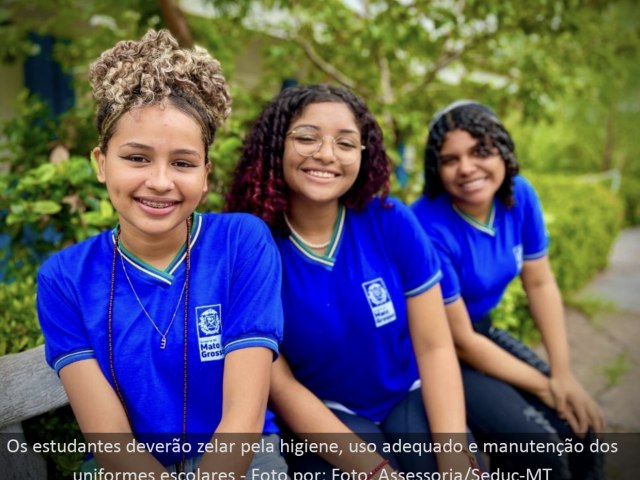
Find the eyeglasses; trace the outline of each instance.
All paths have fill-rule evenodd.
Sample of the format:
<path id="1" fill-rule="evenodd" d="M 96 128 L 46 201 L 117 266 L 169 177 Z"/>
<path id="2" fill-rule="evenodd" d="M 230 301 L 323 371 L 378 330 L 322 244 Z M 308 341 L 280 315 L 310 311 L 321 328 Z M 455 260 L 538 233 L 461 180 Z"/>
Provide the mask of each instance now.
<path id="1" fill-rule="evenodd" d="M 335 137 L 328 135 L 320 135 L 315 129 L 304 127 L 291 130 L 286 135 L 291 137 L 295 151 L 302 156 L 307 157 L 313 156 L 319 152 L 323 145 L 325 138 L 331 139 L 332 143 L 332 152 L 334 156 L 341 164 L 346 165 L 353 163 L 360 157 L 360 154 L 365 148 L 358 139 L 348 136 L 343 136 Z"/>

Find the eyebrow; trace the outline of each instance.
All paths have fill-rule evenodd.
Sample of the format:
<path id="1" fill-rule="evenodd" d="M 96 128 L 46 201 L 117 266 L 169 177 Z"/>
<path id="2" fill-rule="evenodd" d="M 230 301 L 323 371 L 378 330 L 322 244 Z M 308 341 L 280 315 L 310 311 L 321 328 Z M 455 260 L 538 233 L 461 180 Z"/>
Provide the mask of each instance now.
<path id="1" fill-rule="evenodd" d="M 150 146 L 143 144 L 135 142 L 128 142 L 119 146 L 120 148 L 125 147 L 133 148 L 148 151 L 153 151 L 154 149 Z M 171 151 L 172 154 L 189 155 L 200 156 L 197 150 L 190 149 L 186 148 L 179 148 Z"/>

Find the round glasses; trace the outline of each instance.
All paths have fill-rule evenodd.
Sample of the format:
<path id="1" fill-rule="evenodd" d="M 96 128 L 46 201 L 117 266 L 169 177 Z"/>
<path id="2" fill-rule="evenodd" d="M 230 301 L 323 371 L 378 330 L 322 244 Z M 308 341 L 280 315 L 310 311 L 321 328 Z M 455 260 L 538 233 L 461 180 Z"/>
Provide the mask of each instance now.
<path id="1" fill-rule="evenodd" d="M 300 155 L 306 157 L 311 157 L 318 153 L 321 149 L 326 138 L 332 140 L 332 151 L 333 155 L 341 164 L 346 165 L 353 163 L 360 158 L 360 154 L 365 148 L 358 139 L 351 135 L 347 135 L 336 137 L 328 135 L 321 135 L 314 128 L 302 127 L 291 130 L 287 134 L 292 140 L 294 150 Z"/>

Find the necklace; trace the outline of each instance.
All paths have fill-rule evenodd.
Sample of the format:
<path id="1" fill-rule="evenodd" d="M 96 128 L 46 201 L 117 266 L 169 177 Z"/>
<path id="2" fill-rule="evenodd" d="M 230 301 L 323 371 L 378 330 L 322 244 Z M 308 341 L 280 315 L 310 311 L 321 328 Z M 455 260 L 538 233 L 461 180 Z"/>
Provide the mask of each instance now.
<path id="1" fill-rule="evenodd" d="M 184 303 L 183 366 L 183 399 L 182 428 L 181 445 L 186 444 L 187 425 L 188 383 L 188 327 L 190 268 L 191 263 L 190 248 L 191 217 L 188 217 L 186 221 L 187 230 L 186 241 L 186 268 L 185 281 L 181 295 L 181 300 L 185 290 Z M 112 258 L 112 263 L 109 300 L 107 319 L 108 343 L 109 369 L 116 393 L 123 407 L 125 414 L 131 423 L 124 397 L 115 373 L 113 341 L 113 308 L 115 292 L 116 268 L 116 257 L 119 252 L 119 247 L 120 229 L 118 226 Z M 186 450 L 181 448 L 182 454 L 182 458 L 178 465 L 178 472 L 184 472 L 186 457 Z"/>
<path id="2" fill-rule="evenodd" d="M 146 316 L 161 337 L 160 349 L 165 349 L 167 341 L 166 337 L 173 323 L 182 300 L 186 284 L 186 278 L 178 302 L 168 325 L 164 332 L 162 332 L 154 321 L 141 301 L 126 270 L 123 255 L 118 244 L 116 244 L 116 248 L 119 254 L 123 271 L 134 295 L 139 305 Z"/>
<path id="3" fill-rule="evenodd" d="M 318 244 L 311 243 L 306 240 L 294 229 L 285 213 L 284 218 L 286 224 L 292 233 L 303 243 L 308 247 L 315 249 L 321 249 L 326 247 L 331 243 L 331 238 L 325 242 Z"/>

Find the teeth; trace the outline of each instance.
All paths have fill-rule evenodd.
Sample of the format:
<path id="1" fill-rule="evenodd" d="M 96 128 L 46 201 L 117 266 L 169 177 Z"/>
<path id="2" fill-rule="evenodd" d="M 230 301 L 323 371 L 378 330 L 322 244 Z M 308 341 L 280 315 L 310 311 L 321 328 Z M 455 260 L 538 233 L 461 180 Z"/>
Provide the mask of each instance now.
<path id="1" fill-rule="evenodd" d="M 463 183 L 461 186 L 464 188 L 473 188 L 483 183 L 484 181 L 484 179 L 482 177 L 481 179 L 477 179 L 469 182 Z"/>
<path id="2" fill-rule="evenodd" d="M 147 206 L 154 208 L 163 209 L 161 208 L 166 208 L 174 204 L 174 202 L 168 202 L 170 203 L 164 202 L 153 201 L 147 200 L 140 200 L 141 203 Z"/>
<path id="3" fill-rule="evenodd" d="M 335 174 L 330 172 L 322 171 L 310 170 L 306 172 L 310 175 L 322 178 L 331 178 L 335 177 Z"/>

